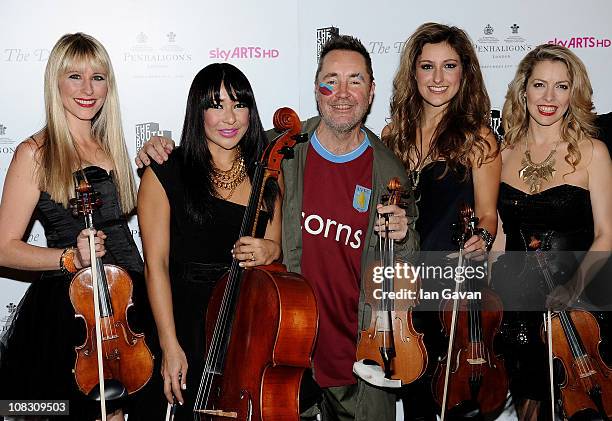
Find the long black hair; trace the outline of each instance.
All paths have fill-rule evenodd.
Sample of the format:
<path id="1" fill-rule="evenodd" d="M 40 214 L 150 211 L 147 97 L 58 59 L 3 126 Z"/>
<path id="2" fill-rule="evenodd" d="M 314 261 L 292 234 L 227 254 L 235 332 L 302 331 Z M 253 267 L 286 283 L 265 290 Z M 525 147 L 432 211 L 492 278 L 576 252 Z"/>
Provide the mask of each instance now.
<path id="1" fill-rule="evenodd" d="M 255 164 L 268 142 L 258 112 L 252 88 L 246 76 L 236 67 L 227 63 L 214 63 L 203 68 L 195 77 L 189 91 L 181 139 L 181 150 L 183 162 L 183 172 L 182 176 L 185 188 L 186 210 L 189 217 L 199 224 L 209 217 L 212 200 L 216 193 L 211 181 L 213 161 L 206 139 L 204 124 L 204 111 L 220 102 L 220 92 L 222 84 L 232 100 L 245 104 L 249 110 L 249 125 L 240 143 L 241 152 L 246 166 L 249 179 L 252 184 L 255 170 Z M 264 192 L 264 207 L 272 217 L 274 208 L 274 202 L 279 190 L 277 183 L 269 183 Z"/>

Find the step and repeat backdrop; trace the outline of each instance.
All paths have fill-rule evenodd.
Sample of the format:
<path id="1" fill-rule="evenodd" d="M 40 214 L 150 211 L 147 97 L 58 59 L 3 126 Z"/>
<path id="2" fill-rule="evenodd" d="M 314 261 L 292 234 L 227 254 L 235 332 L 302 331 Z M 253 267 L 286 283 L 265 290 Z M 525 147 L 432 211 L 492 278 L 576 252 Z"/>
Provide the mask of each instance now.
<path id="1" fill-rule="evenodd" d="M 125 137 L 131 158 L 150 135 L 161 134 L 179 141 L 188 89 L 195 74 L 210 62 L 229 62 L 239 67 L 252 82 L 264 127 L 269 128 L 275 109 L 284 106 L 293 107 L 303 119 L 316 114 L 313 78 L 321 45 L 334 34 L 349 34 L 360 38 L 372 56 L 376 88 L 375 100 L 366 125 L 379 134 L 389 115 L 389 99 L 403 41 L 423 22 L 434 21 L 459 26 L 468 32 L 476 48 L 492 102 L 492 125 L 499 126 L 505 92 L 520 59 L 540 43 L 558 43 L 570 48 L 586 63 L 594 89 L 596 110 L 600 113 L 612 111 L 609 67 L 612 62 L 612 3 L 608 0 L 573 1 L 561 0 L 546 5 L 525 0 L 494 2 L 479 0 L 468 1 L 438 0 L 435 5 L 420 1 L 387 1 L 271 0 L 220 2 L 188 0 L 166 1 L 110 0 L 95 4 L 58 0 L 51 2 L 2 0 L 0 26 L 0 187 L 18 143 L 44 127 L 43 74 L 50 49 L 61 35 L 79 31 L 91 34 L 103 43 L 110 54 L 117 77 Z M 27 287 L 38 276 L 0 268 L 0 329 L 6 329 L 6 324 Z M 43 247 L 46 243 L 42 227 L 35 220 L 25 238 L 29 243 Z M 134 217 L 129 223 L 136 243 L 140 246 L 138 222 Z"/>

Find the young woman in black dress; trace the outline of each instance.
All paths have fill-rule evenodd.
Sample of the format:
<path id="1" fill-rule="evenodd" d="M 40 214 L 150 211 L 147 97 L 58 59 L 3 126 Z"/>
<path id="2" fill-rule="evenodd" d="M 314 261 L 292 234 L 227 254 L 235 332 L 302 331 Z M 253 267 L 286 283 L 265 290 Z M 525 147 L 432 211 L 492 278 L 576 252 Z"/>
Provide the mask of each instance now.
<path id="1" fill-rule="evenodd" d="M 281 215 L 278 188 L 275 184 L 264 192 L 265 209 L 260 213 L 257 237 L 238 238 L 242 219 L 250 193 L 255 161 L 261 154 L 267 142 L 259 117 L 252 89 L 247 79 L 240 70 L 229 64 L 222 63 L 208 65 L 197 74 L 190 88 L 180 146 L 172 153 L 163 165 L 154 163 L 145 170 L 138 195 L 138 212 L 145 257 L 145 272 L 149 297 L 157 326 L 162 351 L 161 370 L 164 394 L 169 403 L 175 398 L 181 403 L 176 414 L 176 419 L 193 419 L 192 410 L 205 359 L 205 337 L 204 326 L 207 304 L 216 282 L 229 267 L 234 256 L 246 267 L 271 263 L 280 257 Z"/>

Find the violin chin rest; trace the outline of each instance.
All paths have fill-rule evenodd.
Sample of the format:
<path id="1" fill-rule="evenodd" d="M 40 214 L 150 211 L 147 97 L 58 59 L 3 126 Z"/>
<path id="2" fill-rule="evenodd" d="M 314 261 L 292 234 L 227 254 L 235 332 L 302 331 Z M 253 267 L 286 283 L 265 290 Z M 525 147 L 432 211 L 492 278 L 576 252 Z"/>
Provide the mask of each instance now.
<path id="1" fill-rule="evenodd" d="M 353 363 L 353 373 L 369 384 L 380 387 L 393 388 L 398 388 L 402 386 L 401 380 L 395 380 L 386 378 L 384 372 L 380 366 L 375 364 L 368 364 L 363 360 Z"/>
<path id="2" fill-rule="evenodd" d="M 126 397 L 128 394 L 128 392 L 124 385 L 119 381 L 115 379 L 109 379 L 104 381 L 105 393 L 105 400 L 110 401 Z M 100 401 L 100 389 L 98 384 L 89 392 L 88 397 L 93 400 Z"/>

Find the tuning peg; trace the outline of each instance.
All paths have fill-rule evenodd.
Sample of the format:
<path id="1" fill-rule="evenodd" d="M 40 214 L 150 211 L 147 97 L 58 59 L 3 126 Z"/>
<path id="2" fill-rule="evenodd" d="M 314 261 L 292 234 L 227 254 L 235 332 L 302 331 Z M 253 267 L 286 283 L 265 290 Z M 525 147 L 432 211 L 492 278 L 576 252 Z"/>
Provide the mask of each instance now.
<path id="1" fill-rule="evenodd" d="M 78 200 L 75 198 L 73 198 L 69 200 L 69 208 L 70 208 L 73 215 L 74 216 L 78 216 L 79 211 L 78 206 Z"/>
<path id="2" fill-rule="evenodd" d="M 306 133 L 301 133 L 291 137 L 298 143 L 303 143 L 308 141 L 308 134 Z"/>
<path id="3" fill-rule="evenodd" d="M 280 155 L 281 153 L 285 159 L 293 159 L 294 157 L 294 153 L 293 148 L 292 148 L 285 146 L 286 147 L 282 147 L 279 151 Z"/>

